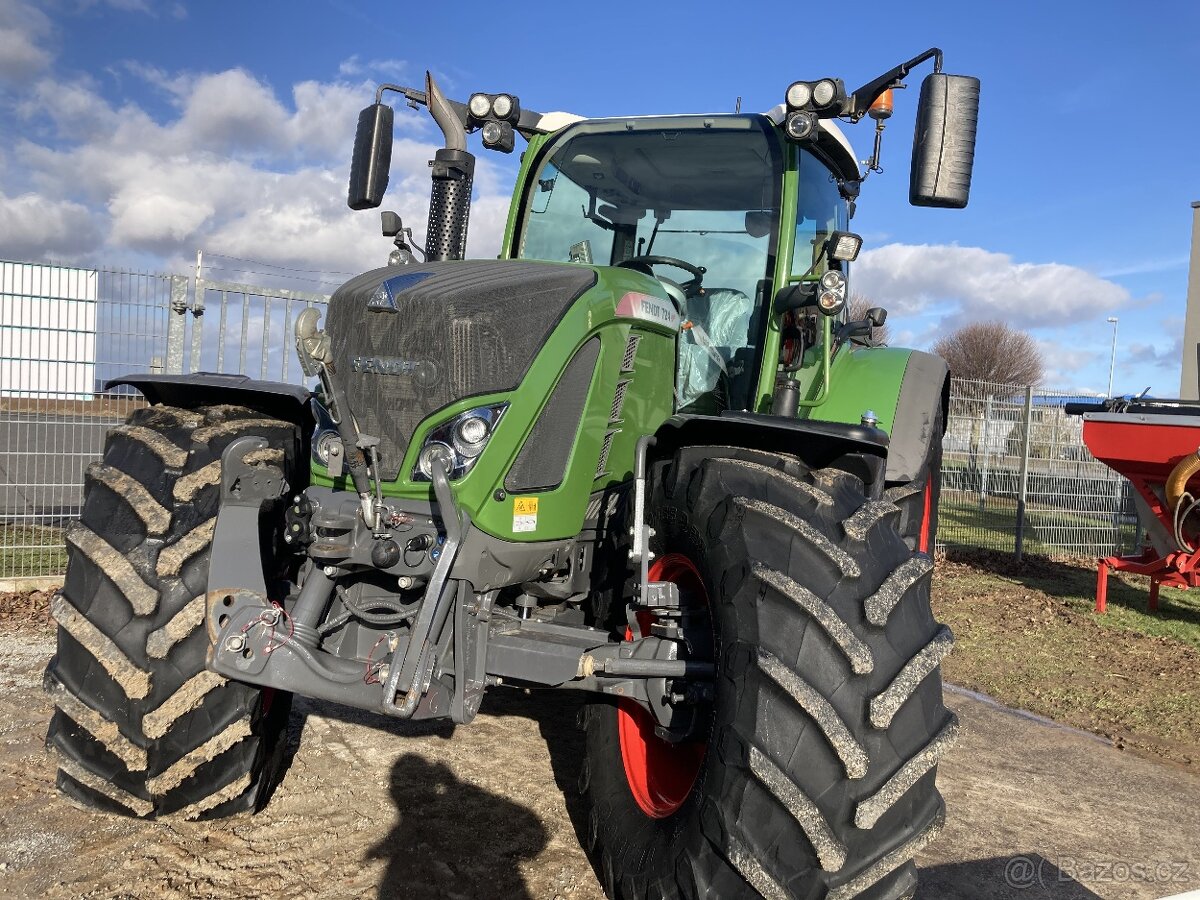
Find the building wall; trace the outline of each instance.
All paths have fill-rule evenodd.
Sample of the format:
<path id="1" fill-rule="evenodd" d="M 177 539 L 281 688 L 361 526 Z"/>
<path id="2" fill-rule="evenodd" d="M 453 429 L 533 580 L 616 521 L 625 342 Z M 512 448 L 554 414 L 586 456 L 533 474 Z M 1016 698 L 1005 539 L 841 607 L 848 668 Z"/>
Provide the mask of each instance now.
<path id="1" fill-rule="evenodd" d="M 1193 214 L 1192 227 L 1192 237 L 1182 357 L 1180 398 L 1193 400 L 1200 399 L 1200 385 L 1198 381 L 1197 355 L 1200 350 L 1200 200 L 1192 203 Z"/>
<path id="2" fill-rule="evenodd" d="M 90 399 L 95 392 L 98 276 L 97 271 L 48 265 L 0 261 L 0 397 Z"/>

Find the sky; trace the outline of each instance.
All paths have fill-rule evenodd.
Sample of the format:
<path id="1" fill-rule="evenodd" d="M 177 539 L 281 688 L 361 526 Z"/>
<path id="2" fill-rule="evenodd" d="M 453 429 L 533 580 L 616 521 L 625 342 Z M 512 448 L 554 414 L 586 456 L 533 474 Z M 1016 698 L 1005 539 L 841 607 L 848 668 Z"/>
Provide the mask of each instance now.
<path id="1" fill-rule="evenodd" d="M 1047 386 L 1106 391 L 1114 329 L 1107 317 L 1119 317 L 1114 392 L 1178 393 L 1193 201 L 1200 200 L 1200 122 L 1191 103 L 1200 55 L 1200 4 L 1194 2 L 1003 2 L 828 5 L 686 2 L 593 7 L 565 4 L 459 2 L 448 6 L 318 0 L 286 3 L 167 0 L 0 0 L 0 258 L 184 272 L 201 249 L 212 266 L 284 265 L 326 292 L 340 276 L 383 264 L 391 243 L 379 236 L 377 212 L 346 209 L 346 179 L 356 117 L 380 80 L 420 86 L 428 67 L 449 96 L 464 100 L 472 91 L 511 92 L 528 108 L 593 116 L 730 111 L 741 96 L 744 111 L 770 109 L 793 80 L 841 76 L 851 89 L 932 45 L 943 48 L 946 72 L 981 78 L 981 117 L 971 201 L 967 210 L 920 209 L 907 204 L 907 170 L 920 69 L 911 76 L 885 132 L 883 171 L 865 182 L 852 227 L 866 239 L 852 286 L 889 310 L 894 344 L 924 347 L 965 321 L 1000 320 L 1032 333 L 1044 352 Z M 427 115 L 398 106 L 391 183 L 384 207 L 397 210 L 422 240 L 437 130 Z M 478 149 L 468 254 L 496 254 L 518 160 Z M 869 155 L 872 133 L 866 122 L 847 130 L 860 159 Z"/>

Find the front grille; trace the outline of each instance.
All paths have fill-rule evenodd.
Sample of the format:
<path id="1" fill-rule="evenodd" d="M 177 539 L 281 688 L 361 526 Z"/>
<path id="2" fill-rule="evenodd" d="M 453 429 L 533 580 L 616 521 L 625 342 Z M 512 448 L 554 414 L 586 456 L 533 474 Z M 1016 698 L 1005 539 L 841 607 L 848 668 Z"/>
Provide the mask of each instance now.
<path id="1" fill-rule="evenodd" d="M 331 299 L 326 327 L 332 338 L 337 374 L 345 387 L 348 403 L 362 431 L 380 438 L 381 477 L 394 480 L 415 428 L 427 415 L 463 397 L 511 390 L 518 385 L 533 358 L 570 304 L 595 282 L 595 272 L 585 267 L 504 260 L 463 260 L 375 270 L 347 282 Z M 366 302 L 389 279 L 398 288 L 389 302 L 369 310 Z"/>

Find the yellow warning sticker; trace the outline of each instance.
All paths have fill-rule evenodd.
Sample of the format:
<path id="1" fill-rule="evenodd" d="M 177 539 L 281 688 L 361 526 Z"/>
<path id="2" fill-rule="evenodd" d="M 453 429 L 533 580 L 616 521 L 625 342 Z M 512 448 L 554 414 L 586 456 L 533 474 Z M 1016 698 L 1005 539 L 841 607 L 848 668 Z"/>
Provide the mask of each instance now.
<path id="1" fill-rule="evenodd" d="M 539 497 L 514 497 L 513 512 L 513 524 L 512 529 L 514 533 L 529 532 L 536 531 L 537 527 Z"/>

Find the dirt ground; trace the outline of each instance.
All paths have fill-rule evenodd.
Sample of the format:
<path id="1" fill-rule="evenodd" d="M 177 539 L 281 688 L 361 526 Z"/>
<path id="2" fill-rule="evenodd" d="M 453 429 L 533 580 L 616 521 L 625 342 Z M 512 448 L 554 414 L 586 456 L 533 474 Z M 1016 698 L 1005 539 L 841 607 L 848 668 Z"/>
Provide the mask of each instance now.
<path id="1" fill-rule="evenodd" d="M 468 727 L 401 722 L 298 699 L 291 726 L 292 763 L 266 812 L 216 823 L 142 822 L 79 810 L 54 794 L 54 760 L 42 748 L 51 707 L 40 689 L 41 673 L 54 645 L 39 599 L 6 598 L 0 616 L 8 620 L 0 637 L 0 897 L 256 897 L 544 898 L 548 900 L 600 900 L 602 893 L 582 851 L 573 813 L 560 788 L 576 781 L 579 740 L 574 724 L 577 697 L 493 692 L 476 722 Z M 1155 898 L 1200 888 L 1200 779 L 1177 766 L 1165 766 L 1116 750 L 1104 739 L 1045 723 L 956 689 L 947 698 L 964 723 L 964 735 L 942 766 L 938 781 L 949 805 L 946 832 L 921 858 L 923 898 Z"/>
<path id="2" fill-rule="evenodd" d="M 1017 564 L 1010 558 L 978 555 L 939 563 L 934 583 L 934 613 L 956 634 L 956 648 L 943 665 L 944 680 L 990 695 L 1005 703 L 1110 738 L 1117 747 L 1200 772 L 1200 592 L 1163 589 L 1159 614 L 1146 613 L 1147 579 L 1110 577 L 1108 614 L 1100 617 L 1092 612 L 1096 577 L 1094 561 L 1054 561 L 1032 558 Z"/>

